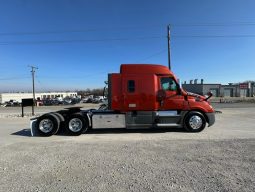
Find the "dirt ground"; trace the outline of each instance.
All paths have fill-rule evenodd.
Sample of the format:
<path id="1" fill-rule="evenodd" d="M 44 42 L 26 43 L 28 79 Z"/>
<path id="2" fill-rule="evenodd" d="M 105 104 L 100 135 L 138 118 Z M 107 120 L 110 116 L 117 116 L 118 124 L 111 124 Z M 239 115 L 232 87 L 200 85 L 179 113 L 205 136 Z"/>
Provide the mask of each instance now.
<path id="1" fill-rule="evenodd" d="M 19 117 L 20 108 L 0 108 L 0 191 L 110 191 L 241 191 L 255 191 L 255 104 L 250 103 L 236 104 L 227 103 L 225 104 L 213 104 L 217 110 L 223 113 L 216 113 L 216 124 L 199 133 L 188 133 L 180 129 L 137 130 L 111 129 L 95 130 L 77 137 L 64 135 L 55 135 L 51 137 L 30 137 L 29 115 L 24 118 Z M 60 109 L 61 107 L 44 107 L 36 109 L 36 114 L 39 114 Z M 83 108 L 96 108 L 98 106 L 84 105 Z"/>

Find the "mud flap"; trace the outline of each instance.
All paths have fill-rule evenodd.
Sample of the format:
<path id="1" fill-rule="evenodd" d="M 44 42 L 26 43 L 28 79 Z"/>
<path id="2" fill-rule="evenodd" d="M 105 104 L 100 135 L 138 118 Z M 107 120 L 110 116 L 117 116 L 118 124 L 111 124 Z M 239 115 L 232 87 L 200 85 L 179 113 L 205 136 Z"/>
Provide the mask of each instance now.
<path id="1" fill-rule="evenodd" d="M 40 134 L 36 128 L 36 125 L 37 119 L 33 120 L 31 120 L 30 123 L 31 136 L 33 137 L 34 136 L 40 136 Z"/>

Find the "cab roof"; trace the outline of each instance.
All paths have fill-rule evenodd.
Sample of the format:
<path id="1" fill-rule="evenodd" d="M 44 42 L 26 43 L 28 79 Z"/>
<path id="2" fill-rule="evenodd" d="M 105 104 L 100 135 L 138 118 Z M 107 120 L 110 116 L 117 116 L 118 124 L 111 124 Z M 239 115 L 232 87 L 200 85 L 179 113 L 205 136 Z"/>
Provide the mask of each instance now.
<path id="1" fill-rule="evenodd" d="M 120 68 L 120 73 L 123 74 L 152 74 L 165 75 L 169 75 L 174 76 L 174 75 L 168 68 L 168 67 L 162 65 L 156 64 L 122 64 Z"/>

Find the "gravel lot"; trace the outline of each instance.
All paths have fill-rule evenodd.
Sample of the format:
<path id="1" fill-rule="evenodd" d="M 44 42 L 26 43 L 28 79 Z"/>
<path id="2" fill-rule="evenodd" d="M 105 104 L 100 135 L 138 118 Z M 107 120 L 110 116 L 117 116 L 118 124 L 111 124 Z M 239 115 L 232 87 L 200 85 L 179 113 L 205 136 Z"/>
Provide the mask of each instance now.
<path id="1" fill-rule="evenodd" d="M 214 104 L 216 109 L 223 112 L 216 115 L 216 124 L 200 133 L 187 133 L 179 129 L 137 130 L 110 129 L 98 130 L 76 137 L 72 136 L 56 135 L 48 138 L 40 137 L 30 137 L 29 122 L 29 117 L 22 118 L 17 117 L 19 108 L 0 108 L 0 191 L 110 191 L 228 191 L 255 191 L 255 104 Z M 56 110 L 56 107 L 36 108 L 37 114 Z M 85 108 L 96 108 L 97 106 L 84 105 Z"/>

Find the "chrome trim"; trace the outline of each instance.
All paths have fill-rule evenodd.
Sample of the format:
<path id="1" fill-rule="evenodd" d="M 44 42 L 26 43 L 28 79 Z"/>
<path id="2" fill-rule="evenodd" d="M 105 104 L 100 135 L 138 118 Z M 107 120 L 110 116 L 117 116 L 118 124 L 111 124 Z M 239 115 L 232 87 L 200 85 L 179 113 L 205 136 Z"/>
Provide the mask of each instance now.
<path id="1" fill-rule="evenodd" d="M 162 124 L 156 124 L 157 127 L 181 127 L 181 125 L 180 124 L 172 123 L 164 123 Z"/>
<path id="2" fill-rule="evenodd" d="M 156 114 L 157 116 L 162 117 L 177 116 L 178 116 L 177 111 L 157 111 Z"/>

